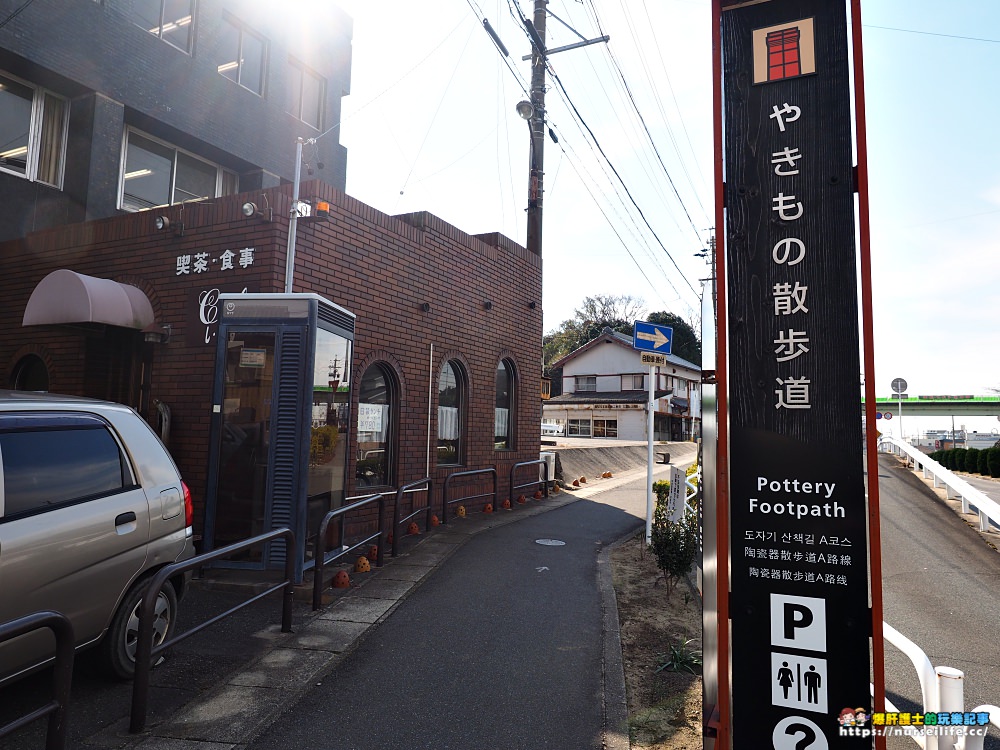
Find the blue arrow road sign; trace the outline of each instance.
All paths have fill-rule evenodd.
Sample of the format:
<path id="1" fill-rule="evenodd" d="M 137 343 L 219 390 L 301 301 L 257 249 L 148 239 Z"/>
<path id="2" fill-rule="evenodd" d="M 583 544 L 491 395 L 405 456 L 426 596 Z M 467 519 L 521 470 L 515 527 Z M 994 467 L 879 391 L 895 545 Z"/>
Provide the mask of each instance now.
<path id="1" fill-rule="evenodd" d="M 673 331 L 671 327 L 640 321 L 634 321 L 633 338 L 633 347 L 638 350 L 651 351 L 662 354 L 671 354 Z"/>

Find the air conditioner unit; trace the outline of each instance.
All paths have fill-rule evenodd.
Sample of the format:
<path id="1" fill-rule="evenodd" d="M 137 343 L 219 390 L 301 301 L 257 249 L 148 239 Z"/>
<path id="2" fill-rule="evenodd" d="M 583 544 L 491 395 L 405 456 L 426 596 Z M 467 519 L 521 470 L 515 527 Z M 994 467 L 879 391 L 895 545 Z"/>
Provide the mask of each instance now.
<path id="1" fill-rule="evenodd" d="M 555 452 L 540 452 L 540 460 L 545 462 L 545 466 L 539 465 L 539 481 L 544 481 L 546 466 L 548 470 L 548 479 L 551 484 L 555 479 Z"/>

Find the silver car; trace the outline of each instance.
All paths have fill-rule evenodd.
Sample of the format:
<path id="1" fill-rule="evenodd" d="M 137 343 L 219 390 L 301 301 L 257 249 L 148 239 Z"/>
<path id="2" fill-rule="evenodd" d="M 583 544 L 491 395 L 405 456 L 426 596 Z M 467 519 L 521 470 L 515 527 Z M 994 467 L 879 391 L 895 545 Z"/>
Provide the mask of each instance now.
<path id="1" fill-rule="evenodd" d="M 164 565 L 194 556 L 191 496 L 167 450 L 144 420 L 127 406 L 74 397 L 0 390 L 0 624 L 43 609 L 61 612 L 71 620 L 78 649 L 97 646 L 101 661 L 111 674 L 127 680 L 133 673 L 138 626 L 138 606 L 150 576 Z M 0 644 L 0 685 L 10 681 L 54 659 L 54 637 L 45 629 Z M 187 577 L 181 575 L 166 584 L 156 603 L 155 642 L 160 643 L 172 633 Z"/>

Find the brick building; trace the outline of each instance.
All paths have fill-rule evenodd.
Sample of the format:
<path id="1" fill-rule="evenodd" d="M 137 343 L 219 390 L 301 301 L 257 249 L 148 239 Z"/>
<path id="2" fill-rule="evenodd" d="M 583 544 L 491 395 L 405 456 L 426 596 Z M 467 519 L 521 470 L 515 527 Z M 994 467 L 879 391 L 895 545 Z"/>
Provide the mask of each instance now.
<path id="1" fill-rule="evenodd" d="M 230 0 L 110 0 L 76 3 L 38 0 L 0 27 L 0 145 L 0 375 L 8 387 L 75 393 L 129 403 L 163 434 L 203 513 L 207 479 L 219 292 L 283 292 L 296 138 L 319 138 L 304 151 L 308 169 L 319 179 L 302 184 L 302 197 L 332 202 L 329 220 L 299 220 L 293 291 L 315 293 L 357 315 L 352 360 L 344 499 L 431 476 L 439 483 L 445 474 L 462 469 L 496 468 L 503 484 L 512 463 L 538 459 L 541 361 L 541 259 L 499 234 L 471 236 L 426 213 L 390 217 L 343 194 L 348 157 L 333 132 L 350 79 L 350 20 L 327 4 L 310 4 L 313 15 L 288 13 L 278 5 Z M 241 208 L 249 201 L 258 209 L 247 216 Z"/>

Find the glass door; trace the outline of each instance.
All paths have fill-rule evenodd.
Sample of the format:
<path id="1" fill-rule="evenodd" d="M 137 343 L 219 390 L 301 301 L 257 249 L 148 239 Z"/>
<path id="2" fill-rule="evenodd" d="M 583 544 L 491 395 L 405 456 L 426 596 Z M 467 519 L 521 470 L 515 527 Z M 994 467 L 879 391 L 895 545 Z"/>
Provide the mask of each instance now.
<path id="1" fill-rule="evenodd" d="M 276 334 L 272 331 L 230 331 L 228 336 L 223 383 L 223 393 L 214 546 L 218 548 L 264 533 L 266 529 L 266 494 L 268 478 L 272 396 Z M 246 562 L 261 563 L 263 550 L 259 545 L 235 558 Z"/>

